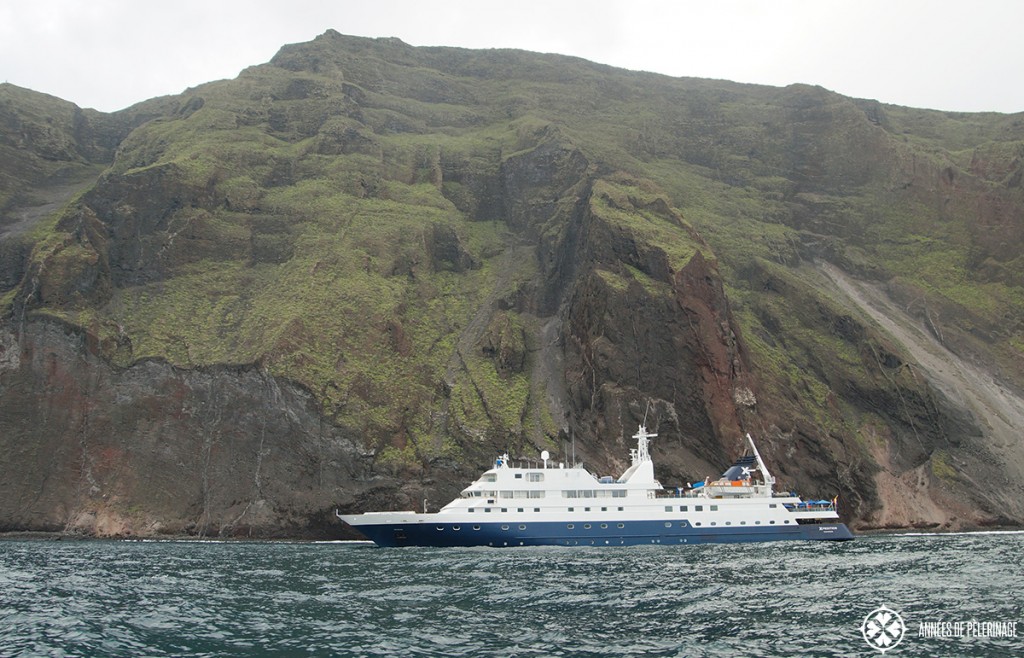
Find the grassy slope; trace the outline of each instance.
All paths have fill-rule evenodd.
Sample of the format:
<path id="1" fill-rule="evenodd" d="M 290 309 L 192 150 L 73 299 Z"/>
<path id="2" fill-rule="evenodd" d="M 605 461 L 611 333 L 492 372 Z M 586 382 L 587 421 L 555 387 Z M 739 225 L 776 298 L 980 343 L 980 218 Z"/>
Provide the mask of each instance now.
<path id="1" fill-rule="evenodd" d="M 886 107 L 887 124 L 874 125 L 854 102 L 812 88 L 772 89 L 620 72 L 576 60 L 503 51 L 473 52 L 356 41 L 342 45 L 323 37 L 318 46 L 285 48 L 276 66 L 253 67 L 233 81 L 204 85 L 182 98 L 202 97 L 202 108 L 148 123 L 123 143 L 110 174 L 131 176 L 173 163 L 189 186 L 212 189 L 222 203 L 179 209 L 168 221 L 167 253 L 175 256 L 168 278 L 117 289 L 101 308 L 76 304 L 38 309 L 90 327 L 102 338 L 130 337 L 132 350 L 113 354 L 123 362 L 157 355 L 180 365 L 257 362 L 312 389 L 337 421 L 354 426 L 380 445 L 382 460 L 405 464 L 458 454 L 438 414 L 469 437 L 550 433 L 550 418 L 530 430 L 526 408 L 537 399 L 525 372 L 503 372 L 477 349 L 459 351 L 459 338 L 508 280 L 535 277 L 535 264 L 524 263 L 512 274 L 500 259 L 512 237 L 498 216 L 469 218 L 465 210 L 481 196 L 467 181 L 495 175 L 503 159 L 534 146 L 537 133 L 553 125 L 601 169 L 626 171 L 659 187 L 716 252 L 757 370 L 772 392 L 817 426 L 847 434 L 870 422 L 833 394 L 837 379 L 863 377 L 865 355 L 857 345 L 804 318 L 801 304 L 830 303 L 797 266 L 812 242 L 826 239 L 849 265 L 907 282 L 978 322 L 1008 333 L 991 354 L 1024 355 L 1024 328 L 1006 321 L 1007 309 L 1024 309 L 1020 258 L 998 264 L 1009 276 L 987 280 L 971 269 L 969 215 L 936 220 L 933 207 L 897 191 L 902 164 L 911 160 L 968 169 L 970 149 L 981 148 L 1011 160 L 1024 135 L 1018 122 L 999 116 L 945 114 Z M 603 207 L 598 210 L 668 252 L 675 268 L 695 249 L 683 234 L 635 213 Z M 437 226 L 452 230 L 477 265 L 458 272 L 432 263 L 426 246 Z M 751 271 L 773 272 L 799 294 L 766 294 L 751 282 Z M 531 317 L 509 312 L 530 341 L 536 330 Z"/>

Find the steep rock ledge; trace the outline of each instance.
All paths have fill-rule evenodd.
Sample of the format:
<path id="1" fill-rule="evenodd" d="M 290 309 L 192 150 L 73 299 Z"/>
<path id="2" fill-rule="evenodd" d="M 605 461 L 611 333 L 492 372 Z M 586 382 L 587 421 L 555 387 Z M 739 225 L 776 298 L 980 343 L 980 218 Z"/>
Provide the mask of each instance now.
<path id="1" fill-rule="evenodd" d="M 178 534 L 238 536 L 314 536 L 334 527 L 330 515 L 333 505 L 351 509 L 398 496 L 396 481 L 369 476 L 373 458 L 350 433 L 323 420 L 314 398 L 304 389 L 266 374 L 257 366 L 222 366 L 184 370 L 156 360 L 142 361 L 124 369 L 113 368 L 98 356 L 90 334 L 55 321 L 37 320 L 25 324 L 18 337 L 8 325 L 0 330 L 0 444 L 6 465 L 0 488 L 0 530 L 67 530 L 103 536 Z"/>

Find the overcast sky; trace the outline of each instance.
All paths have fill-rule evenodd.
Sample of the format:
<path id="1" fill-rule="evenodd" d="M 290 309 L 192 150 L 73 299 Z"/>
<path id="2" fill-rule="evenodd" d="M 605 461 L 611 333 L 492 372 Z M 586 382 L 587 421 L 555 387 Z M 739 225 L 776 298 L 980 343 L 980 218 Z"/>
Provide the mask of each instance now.
<path id="1" fill-rule="evenodd" d="M 0 0 L 0 80 L 64 98 L 81 106 L 112 111 L 155 96 L 178 93 L 200 83 L 236 76 L 244 67 L 268 61 L 282 45 L 310 40 L 330 27 L 344 34 L 378 37 L 395 36 L 412 45 L 442 45 L 475 48 L 505 47 L 573 55 L 623 68 L 781 86 L 799 82 L 820 85 L 841 94 L 907 106 L 960 111 L 1024 112 L 1024 0 L 595 0 L 577 1 L 541 0 L 415 0 L 176 0 L 158 3 L 145 0 Z"/>

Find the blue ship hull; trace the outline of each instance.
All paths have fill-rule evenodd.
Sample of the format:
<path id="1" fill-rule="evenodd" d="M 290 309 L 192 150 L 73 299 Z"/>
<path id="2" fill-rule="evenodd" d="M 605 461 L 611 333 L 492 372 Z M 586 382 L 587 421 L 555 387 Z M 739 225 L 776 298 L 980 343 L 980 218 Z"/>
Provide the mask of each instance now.
<path id="1" fill-rule="evenodd" d="M 654 521 L 633 521 L 621 523 L 593 523 L 533 522 L 529 523 L 431 524 L 424 523 L 356 525 L 357 529 L 380 547 L 414 546 L 443 547 L 489 546 L 494 547 L 539 546 L 616 546 L 759 542 L 785 540 L 853 540 L 853 535 L 844 524 L 804 524 L 779 527 L 741 527 L 695 528 L 689 523 L 669 523 Z"/>

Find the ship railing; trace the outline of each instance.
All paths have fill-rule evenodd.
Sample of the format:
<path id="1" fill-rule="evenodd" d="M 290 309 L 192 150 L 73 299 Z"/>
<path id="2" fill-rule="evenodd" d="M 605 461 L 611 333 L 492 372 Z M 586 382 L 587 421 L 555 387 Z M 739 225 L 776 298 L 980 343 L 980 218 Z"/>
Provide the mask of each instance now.
<path id="1" fill-rule="evenodd" d="M 834 501 L 807 501 L 798 503 L 784 503 L 783 505 L 788 511 L 793 512 L 820 511 L 836 511 L 836 505 Z"/>

